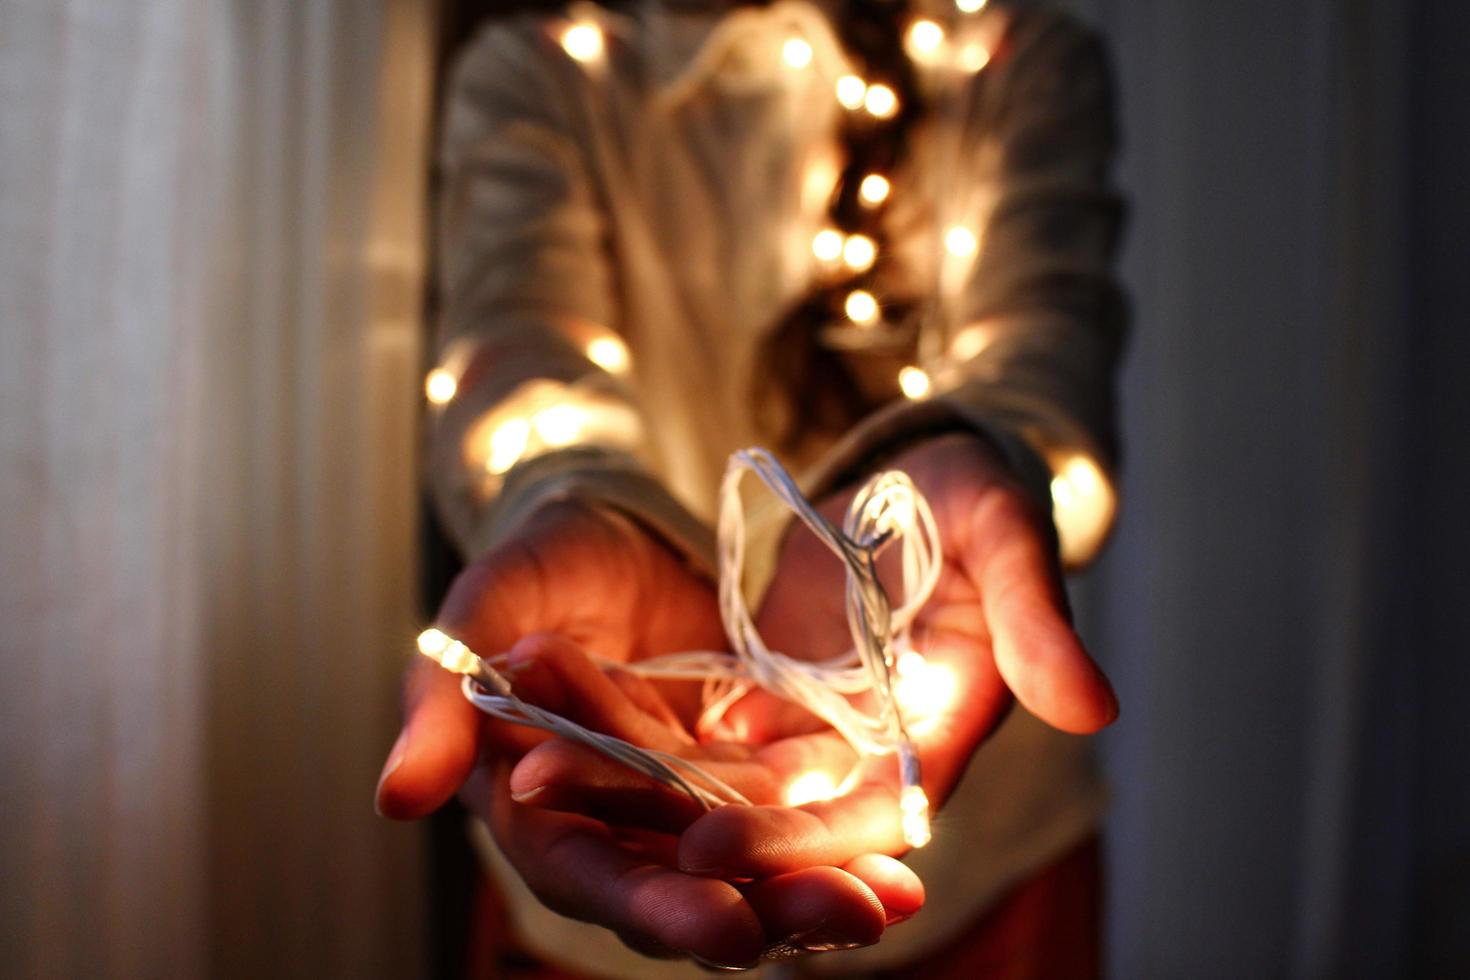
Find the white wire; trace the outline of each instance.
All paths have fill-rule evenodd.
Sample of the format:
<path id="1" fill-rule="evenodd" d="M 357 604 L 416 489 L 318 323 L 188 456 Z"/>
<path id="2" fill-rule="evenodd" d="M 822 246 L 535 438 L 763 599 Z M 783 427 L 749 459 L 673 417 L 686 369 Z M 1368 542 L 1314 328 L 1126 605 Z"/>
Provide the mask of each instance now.
<path id="1" fill-rule="evenodd" d="M 619 666 L 646 678 L 703 681 L 706 685 L 703 723 L 713 723 L 752 688 L 759 687 L 804 708 L 823 719 L 863 757 L 899 753 L 902 789 L 919 786 L 918 758 L 895 699 L 891 673 L 897 656 L 908 648 L 910 625 L 937 585 L 942 563 L 938 531 L 930 506 L 906 475 L 894 470 L 874 476 L 860 490 L 848 508 L 840 531 L 811 505 L 788 472 L 764 449 L 745 449 L 732 455 L 721 487 L 718 518 L 719 608 L 732 653 L 692 650 Z M 754 623 L 742 591 L 746 543 L 744 514 L 739 489 L 745 474 L 753 472 L 844 565 L 846 618 L 853 644 L 845 653 L 823 660 L 804 660 L 769 648 Z M 693 762 L 591 730 L 518 698 L 491 660 L 474 657 L 463 685 L 464 696 L 486 715 L 567 737 L 687 795 L 708 808 L 726 804 L 750 804 L 743 795 Z M 900 603 L 893 608 L 876 572 L 879 554 L 895 543 L 900 547 Z M 871 693 L 875 711 L 865 711 L 852 702 L 853 696 Z"/>

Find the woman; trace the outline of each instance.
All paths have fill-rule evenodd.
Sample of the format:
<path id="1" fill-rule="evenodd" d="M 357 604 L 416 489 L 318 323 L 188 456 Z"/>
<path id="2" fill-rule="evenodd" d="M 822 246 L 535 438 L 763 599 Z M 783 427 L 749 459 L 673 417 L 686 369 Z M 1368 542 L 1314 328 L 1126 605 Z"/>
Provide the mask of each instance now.
<path id="1" fill-rule="evenodd" d="M 442 357 L 427 386 L 435 415 L 430 477 L 438 507 L 469 560 L 438 621 L 480 651 L 510 651 L 518 688 L 562 713 L 639 740 L 688 740 L 689 704 L 591 664 L 722 645 L 707 524 L 725 457 L 741 445 L 772 444 L 835 506 L 850 483 L 876 468 L 904 468 L 934 503 L 947 556 L 943 581 L 918 628 L 926 654 L 953 670 L 958 690 L 945 724 L 921 743 L 929 798 L 945 803 L 932 842 L 905 865 L 885 776 L 835 800 L 777 807 L 785 772 L 767 750 L 813 730 L 812 720 L 758 695 L 735 707 L 712 737 L 767 749 L 740 758 L 771 786 L 770 806 L 681 815 L 670 801 L 601 791 L 619 779 L 594 759 L 481 722 L 443 672 L 422 668 L 409 680 L 408 719 L 379 784 L 379 808 L 390 816 L 419 817 L 455 793 L 484 818 L 500 847 L 486 849 L 523 947 L 548 961 L 596 975 L 656 976 L 663 965 L 621 949 L 741 967 L 767 956 L 871 946 L 802 960 L 803 969 L 836 973 L 1002 969 L 1001 976 L 1085 975 L 1097 971 L 1095 829 L 1103 797 L 1079 739 L 1116 716 L 1114 695 L 1070 628 L 1058 568 L 1090 560 L 1112 520 L 1112 378 L 1124 317 L 1109 267 L 1121 209 L 1106 180 L 1113 140 L 1108 74 L 1096 39 L 1062 16 L 968 1 L 930 7 L 856 2 L 831 8 L 785 0 L 766 6 L 657 3 L 523 15 L 491 23 L 464 52 L 453 75 L 444 140 Z M 817 658 L 846 648 L 836 573 L 808 538 L 792 534 L 774 555 L 758 623 L 774 647 Z"/>

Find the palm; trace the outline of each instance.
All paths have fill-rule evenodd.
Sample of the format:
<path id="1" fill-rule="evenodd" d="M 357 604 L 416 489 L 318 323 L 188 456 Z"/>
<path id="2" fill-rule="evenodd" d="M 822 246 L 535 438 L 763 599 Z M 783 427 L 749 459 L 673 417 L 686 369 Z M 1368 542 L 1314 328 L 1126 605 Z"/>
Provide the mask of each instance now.
<path id="1" fill-rule="evenodd" d="M 652 535 L 621 514 L 567 501 L 542 508 L 507 540 L 468 566 L 454 582 L 436 620 L 442 628 L 484 656 L 535 652 L 524 648 L 547 634 L 568 638 L 604 659 L 626 662 L 661 653 L 720 644 L 722 636 L 713 590 Z M 531 731 L 503 723 L 492 726 L 461 697 L 458 679 L 424 658 L 415 658 L 405 682 L 408 722 L 398 744 L 412 746 L 402 766 L 390 763 L 379 786 L 378 805 L 383 812 L 399 817 L 418 817 L 438 807 L 462 787 L 479 757 L 501 751 L 517 755 L 539 740 Z"/>
<path id="2" fill-rule="evenodd" d="M 672 552 L 646 531 L 620 514 L 575 503 L 549 505 L 536 513 L 509 543 L 468 567 L 453 585 L 438 620 L 484 656 L 505 651 L 522 638 L 537 633 L 555 633 L 608 660 L 626 662 L 684 649 L 715 649 L 724 644 L 714 591 Z"/>
<path id="3" fill-rule="evenodd" d="M 949 713 L 924 728 L 920 741 L 930 771 L 947 788 L 955 762 L 962 766 L 975 742 L 991 729 L 1010 702 L 1011 693 L 995 667 L 990 630 L 977 571 L 969 560 L 976 543 L 1017 533 L 1017 521 L 1024 521 L 1023 532 L 1041 528 L 1037 516 L 1027 513 L 1019 490 L 977 439 L 950 439 L 906 454 L 893 464 L 908 473 L 933 506 L 944 558 L 936 590 L 913 622 L 912 644 L 930 660 L 952 670 L 956 685 L 949 698 L 952 705 L 966 705 L 963 714 Z M 758 615 L 758 625 L 773 648 L 804 659 L 827 658 L 851 649 L 842 586 L 843 567 L 816 537 L 795 528 L 783 547 L 777 572 Z M 791 707 L 756 698 L 737 715 L 741 726 L 760 741 L 814 728 L 816 722 Z M 822 511 L 831 520 L 839 520 L 853 494 L 848 491 L 823 504 Z M 892 580 L 886 561 L 879 564 L 886 583 Z"/>
<path id="4" fill-rule="evenodd" d="M 596 921 L 644 944 L 694 951 L 718 962 L 740 962 L 775 937 L 806 936 L 805 949 L 823 948 L 834 929 L 842 942 L 873 942 L 888 921 L 907 916 L 922 902 L 922 886 L 908 869 L 880 855 L 903 850 L 890 760 L 865 761 L 857 788 L 835 799 L 798 806 L 723 807 L 701 815 L 684 800 L 571 743 L 551 738 L 494 778 L 468 787 L 467 801 L 487 816 L 505 853 L 541 900 L 568 915 Z M 767 695 L 753 694 L 733 710 L 731 720 L 752 735 L 746 746 L 696 745 L 660 695 L 626 671 L 600 669 L 583 650 L 623 663 L 671 651 L 721 648 L 723 637 L 713 591 L 634 523 L 570 506 L 548 508 L 511 543 L 464 573 L 441 612 L 440 623 L 485 654 L 509 649 L 513 682 L 526 697 L 597 730 L 697 759 L 759 803 L 776 800 L 791 776 L 810 766 L 846 771 L 854 760 L 837 736 Z M 1070 630 L 1044 526 L 984 444 L 967 436 L 932 441 L 896 460 L 929 498 L 941 531 L 946 564 L 935 594 L 915 624 L 914 640 L 930 660 L 953 668 L 957 688 L 951 709 L 917 735 L 930 797 L 942 800 L 972 750 L 1014 696 L 1046 721 L 1074 732 L 1101 728 L 1116 710 L 1110 691 Z M 410 720 L 383 777 L 378 800 L 385 811 L 406 817 L 427 812 L 460 786 L 473 768 L 483 732 L 451 677 L 426 663 L 409 682 Z M 796 532 L 788 543 L 759 623 L 770 644 L 794 656 L 825 657 L 848 648 L 839 567 L 815 542 Z M 624 838 L 608 824 L 684 830 L 673 854 L 671 838 Z M 514 756 L 527 747 L 514 732 L 495 731 L 486 743 Z M 578 813 L 537 813 L 521 803 Z"/>
<path id="5" fill-rule="evenodd" d="M 639 949 L 687 951 L 716 963 L 746 963 L 781 937 L 806 937 L 804 949 L 874 942 L 888 919 L 904 918 L 922 903 L 922 889 L 908 870 L 871 854 L 841 863 L 845 869 L 813 867 L 742 887 L 673 869 L 672 838 L 626 839 L 600 820 L 524 807 L 540 794 L 543 807 L 554 802 L 537 774 L 555 771 L 560 753 L 577 747 L 507 723 L 489 723 L 464 701 L 455 678 L 421 658 L 408 679 L 408 719 L 379 784 L 378 805 L 387 814 L 406 818 L 430 812 L 456 791 L 491 827 L 501 849 L 540 900 L 558 911 L 612 928 Z M 602 668 L 587 653 L 623 663 L 671 651 L 719 648 L 724 640 L 713 590 L 636 524 L 610 513 L 568 503 L 542 509 L 512 540 L 469 567 L 456 582 L 439 616 L 440 625 L 486 655 L 508 651 L 506 668 L 521 696 L 596 729 L 665 751 L 691 748 L 694 743 L 663 697 L 629 672 Z M 508 762 L 528 750 L 511 777 Z"/>
<path id="6" fill-rule="evenodd" d="M 913 642 L 930 663 L 948 669 L 954 684 L 943 710 L 912 730 L 923 762 L 926 788 L 931 799 L 942 803 L 976 747 L 1015 697 L 1042 719 L 1063 730 L 1089 733 L 1110 722 L 1117 709 L 1111 689 L 1070 628 L 1057 564 L 1046 524 L 987 444 L 971 436 L 950 436 L 929 441 L 897 458 L 892 467 L 906 471 L 933 507 L 945 557 L 937 590 L 914 623 Z M 790 807 L 726 807 L 701 817 L 683 834 L 680 859 L 693 866 L 718 868 L 731 877 L 778 874 L 806 864 L 836 863 L 855 853 L 904 851 L 892 757 L 862 761 L 854 787 L 836 799 Z M 841 567 L 819 542 L 797 529 L 789 537 L 758 622 L 768 643 L 792 656 L 825 659 L 851 648 L 842 602 Z M 730 727 L 774 748 L 833 739 L 832 734 L 799 734 L 821 730 L 820 723 L 785 703 L 758 692 L 733 709 Z M 830 500 L 824 509 L 829 519 L 841 514 L 851 493 Z"/>
<path id="7" fill-rule="evenodd" d="M 995 725 L 1014 695 L 1042 719 L 1069 731 L 1091 731 L 1107 723 L 1116 710 L 1111 691 L 1069 627 L 1057 568 L 1043 521 L 987 445 L 972 437 L 947 437 L 929 442 L 895 460 L 929 499 L 939 527 L 945 562 L 936 591 L 914 624 L 913 642 L 931 664 L 946 668 L 954 680 L 946 708 L 913 728 L 930 798 L 942 802 L 983 736 Z M 862 762 L 855 789 L 836 799 L 792 809 L 770 806 L 724 808 L 698 818 L 682 837 L 681 864 L 740 878 L 782 873 L 813 864 L 839 864 L 856 854 L 902 851 L 892 759 L 888 757 Z M 762 691 L 733 707 L 722 727 L 745 747 L 660 745 L 705 763 L 758 804 L 780 799 L 780 788 L 807 769 L 819 769 L 840 780 L 853 763 L 852 753 L 818 719 Z M 817 659 L 839 654 L 851 646 L 843 608 L 842 567 L 814 537 L 796 528 L 782 550 L 778 570 L 757 619 L 767 643 L 789 655 Z M 653 793 L 637 779 L 568 745 L 547 745 L 517 769 L 519 786 L 546 788 L 540 804 L 671 829 L 698 815 L 685 801 Z M 840 494 L 822 507 L 829 519 L 840 516 L 851 494 Z M 650 729 L 640 726 L 636 740 L 649 744 Z"/>
<path id="8" fill-rule="evenodd" d="M 1040 541 L 1040 518 L 1028 511 L 1018 488 L 981 441 L 963 437 L 934 441 L 896 461 L 932 503 L 945 560 L 936 590 L 913 624 L 913 642 L 931 662 L 948 667 L 956 682 L 949 701 L 965 710 L 945 712 L 914 732 L 923 756 L 931 792 L 946 793 L 977 742 L 994 726 L 1012 696 L 996 668 L 979 573 L 975 566 L 976 541 L 1004 540 L 1019 534 Z M 716 735 L 740 744 L 696 745 L 643 725 L 628 734 L 647 746 L 676 752 L 713 770 L 757 803 L 779 802 L 782 787 L 804 768 L 826 767 L 837 780 L 855 757 L 823 723 L 795 706 L 759 691 L 736 706 L 722 722 Z M 851 647 L 844 605 L 843 566 L 814 535 L 795 525 L 781 552 L 777 571 L 757 616 L 757 625 L 772 648 L 803 659 L 823 659 L 840 654 Z M 699 809 L 676 794 L 657 806 L 639 788 L 642 780 L 567 745 L 547 745 L 518 770 L 519 786 L 547 788 L 540 805 L 590 812 L 609 820 L 634 820 L 667 831 L 697 817 Z M 829 520 L 839 521 L 853 495 L 849 490 L 825 502 L 820 509 Z M 589 651 L 606 654 L 592 634 L 561 630 Z M 892 578 L 885 560 L 879 566 L 885 580 Z M 602 774 L 589 786 L 589 773 L 600 770 Z M 594 563 L 587 571 L 603 576 Z M 623 600 L 608 604 L 619 611 Z"/>

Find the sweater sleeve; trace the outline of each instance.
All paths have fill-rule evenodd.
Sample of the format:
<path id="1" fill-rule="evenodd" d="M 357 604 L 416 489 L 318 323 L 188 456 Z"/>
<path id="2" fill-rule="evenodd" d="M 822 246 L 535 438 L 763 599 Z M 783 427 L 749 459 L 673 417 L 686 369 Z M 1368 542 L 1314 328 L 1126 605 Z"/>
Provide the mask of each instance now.
<path id="1" fill-rule="evenodd" d="M 709 568 L 712 545 L 707 528 L 675 501 L 650 471 L 638 387 L 638 365 L 621 332 L 617 284 L 608 251 L 607 217 L 566 92 L 589 83 L 585 73 L 596 70 L 562 48 L 564 25 L 550 18 L 525 17 L 493 24 L 465 51 L 451 73 L 439 163 L 439 324 L 436 365 L 425 384 L 431 402 L 428 479 L 438 513 L 462 550 L 469 555 L 491 546 L 547 501 L 575 497 L 612 505 L 642 520 L 698 565 Z"/>
<path id="2" fill-rule="evenodd" d="M 1111 268 L 1123 207 L 1109 180 L 1116 140 L 1109 66 L 1100 39 L 1076 22 L 1056 13 L 1024 9 L 1010 13 L 988 66 L 974 79 L 960 169 L 964 193 L 979 202 L 970 261 L 951 301 L 953 324 L 938 364 L 926 365 L 933 379 L 933 395 L 923 401 L 893 404 L 858 425 L 827 459 L 816 482 L 838 480 L 863 459 L 939 428 L 973 428 L 994 440 L 1056 523 L 1063 562 L 1076 568 L 1094 557 L 1112 524 L 1115 507 L 1114 378 L 1127 312 Z"/>

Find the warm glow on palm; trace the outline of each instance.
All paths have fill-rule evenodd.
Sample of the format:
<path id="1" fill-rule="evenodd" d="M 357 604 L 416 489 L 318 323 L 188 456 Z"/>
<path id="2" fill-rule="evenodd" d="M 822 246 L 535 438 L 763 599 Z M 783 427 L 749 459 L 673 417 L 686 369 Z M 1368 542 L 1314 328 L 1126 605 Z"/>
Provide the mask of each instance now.
<path id="1" fill-rule="evenodd" d="M 623 663 L 676 651 L 724 648 L 714 590 L 637 523 L 609 512 L 571 504 L 544 509 L 509 543 L 464 572 L 439 617 L 446 629 L 480 651 L 511 651 L 507 671 L 520 696 L 597 731 L 695 760 L 758 805 L 710 810 L 579 745 L 480 718 L 460 695 L 455 679 L 426 660 L 411 683 L 406 750 L 396 750 L 379 789 L 379 806 L 393 816 L 418 816 L 436 807 L 464 784 L 483 748 L 488 760 L 462 796 L 493 826 L 502 848 L 536 894 L 553 908 L 606 925 L 635 942 L 667 945 L 725 963 L 757 951 L 765 936 L 812 921 L 842 922 L 855 941 L 875 942 L 884 922 L 870 920 L 874 907 L 903 918 L 922 903 L 922 886 L 908 870 L 882 856 L 907 849 L 893 757 L 862 760 L 835 733 L 794 706 L 758 691 L 734 706 L 721 723 L 722 737 L 695 741 L 687 728 L 699 709 L 696 686 L 653 685 L 629 672 L 599 666 L 588 654 Z M 1087 733 L 1108 724 L 1117 711 L 1112 692 L 1070 628 L 1051 535 L 990 445 L 973 436 L 953 435 L 927 441 L 884 465 L 907 472 L 934 509 L 946 558 L 939 586 L 913 626 L 912 643 L 924 655 L 923 683 L 944 685 L 940 709 L 911 730 L 923 759 L 926 800 L 942 804 L 972 753 L 1015 697 L 1039 717 L 1064 730 Z M 792 656 L 826 659 L 848 649 L 840 565 L 815 538 L 797 528 L 789 536 L 757 623 L 768 643 Z M 617 883 L 643 879 L 669 903 L 685 907 L 689 935 L 660 934 L 666 916 L 638 915 Z M 681 835 L 656 846 L 622 844 L 617 827 Z M 851 494 L 839 494 L 823 506 L 829 517 L 839 517 Z"/>
<path id="2" fill-rule="evenodd" d="M 1118 710 L 1111 689 L 1070 628 L 1053 546 L 1041 518 L 991 448 L 972 436 L 934 439 L 884 465 L 907 472 L 932 504 L 941 532 L 945 563 L 938 589 L 913 626 L 913 643 L 933 668 L 949 674 L 948 708 L 914 728 L 930 796 L 939 803 L 947 797 L 976 747 L 1000 720 L 1014 697 L 1040 718 L 1063 730 L 1090 733 L 1110 722 Z M 829 859 L 870 851 L 898 853 L 905 849 L 896 801 L 898 788 L 891 759 L 867 760 L 845 796 L 801 808 L 820 816 L 816 821 L 759 808 L 752 811 L 733 808 L 704 817 L 684 836 L 685 851 L 735 874 L 773 874 L 810 859 Z M 792 655 L 825 658 L 841 653 L 849 643 L 842 604 L 840 567 L 815 539 L 796 530 L 789 537 L 757 623 L 769 642 Z M 732 710 L 727 727 L 757 741 L 780 745 L 782 738 L 820 731 L 821 722 L 789 704 L 757 692 Z M 723 844 L 730 840 L 749 841 L 754 833 L 780 839 L 746 860 Z M 830 518 L 841 513 L 847 494 L 823 505 Z"/>

